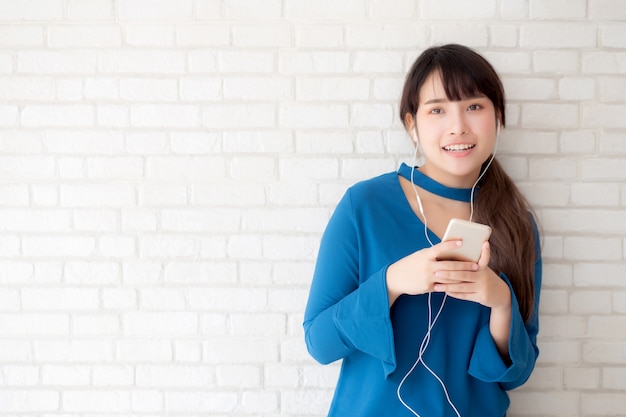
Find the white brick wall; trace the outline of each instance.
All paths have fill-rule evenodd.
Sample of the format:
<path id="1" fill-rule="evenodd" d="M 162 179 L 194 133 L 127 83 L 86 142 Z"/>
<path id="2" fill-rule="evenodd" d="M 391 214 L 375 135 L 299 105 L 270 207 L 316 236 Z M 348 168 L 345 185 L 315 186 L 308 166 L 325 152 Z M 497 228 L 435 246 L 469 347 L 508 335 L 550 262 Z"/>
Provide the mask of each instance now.
<path id="1" fill-rule="evenodd" d="M 460 42 L 476 48 L 492 61 L 501 74 L 509 96 L 509 125 L 502 137 L 500 159 L 535 206 L 543 224 L 545 265 L 540 360 L 531 381 L 512 395 L 511 416 L 623 416 L 626 405 L 626 97 L 626 3 L 622 0 L 453 0 L 305 0 L 0 0 L 0 377 L 0 416 L 165 415 L 323 417 L 328 406 L 339 366 L 320 366 L 308 357 L 302 339 L 301 320 L 320 236 L 334 206 L 348 185 L 392 169 L 411 156 L 411 143 L 398 120 L 397 102 L 405 73 L 419 52 L 433 43 Z"/>

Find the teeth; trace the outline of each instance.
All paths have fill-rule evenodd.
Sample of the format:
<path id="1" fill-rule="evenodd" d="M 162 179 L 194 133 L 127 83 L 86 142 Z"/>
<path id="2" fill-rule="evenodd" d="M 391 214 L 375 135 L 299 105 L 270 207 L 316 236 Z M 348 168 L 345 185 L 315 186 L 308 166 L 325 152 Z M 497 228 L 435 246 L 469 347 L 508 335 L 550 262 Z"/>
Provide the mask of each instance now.
<path id="1" fill-rule="evenodd" d="M 452 144 L 454 145 L 449 145 L 443 148 L 447 151 L 464 151 L 472 148 L 476 145 L 466 144 Z"/>

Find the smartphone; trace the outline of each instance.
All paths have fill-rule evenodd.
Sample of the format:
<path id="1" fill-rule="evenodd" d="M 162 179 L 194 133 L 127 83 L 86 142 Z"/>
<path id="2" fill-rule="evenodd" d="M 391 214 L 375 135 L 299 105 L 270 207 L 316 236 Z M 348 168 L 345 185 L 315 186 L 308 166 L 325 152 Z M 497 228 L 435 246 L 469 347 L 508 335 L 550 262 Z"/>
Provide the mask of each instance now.
<path id="1" fill-rule="evenodd" d="M 488 240 L 492 230 L 489 226 L 464 220 L 452 218 L 449 223 L 441 241 L 462 240 L 463 244 L 460 248 L 456 248 L 442 253 L 437 260 L 451 260 L 477 262 L 480 257 L 483 242 Z"/>

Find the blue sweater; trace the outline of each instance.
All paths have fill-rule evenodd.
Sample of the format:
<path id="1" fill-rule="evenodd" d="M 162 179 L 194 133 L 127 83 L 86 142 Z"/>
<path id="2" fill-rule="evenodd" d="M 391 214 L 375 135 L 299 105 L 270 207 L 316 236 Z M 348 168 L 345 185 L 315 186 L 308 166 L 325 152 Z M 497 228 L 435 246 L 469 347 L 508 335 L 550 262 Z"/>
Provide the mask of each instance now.
<path id="1" fill-rule="evenodd" d="M 402 296 L 389 308 L 386 284 L 386 270 L 389 265 L 416 251 L 430 246 L 424 235 L 424 225 L 413 212 L 399 183 L 398 173 L 392 172 L 355 185 L 348 190 L 336 208 L 323 235 L 304 319 L 305 341 L 310 354 L 318 361 L 325 364 L 343 359 L 342 366 L 329 416 L 382 417 L 410 417 L 415 416 L 400 403 L 396 392 L 401 381 L 415 362 L 428 326 L 428 295 Z M 512 317 L 509 343 L 510 361 L 503 361 L 489 332 L 490 309 L 479 304 L 447 297 L 443 310 L 431 333 L 431 341 L 422 359 L 444 382 L 451 400 L 462 417 L 504 417 L 510 403 L 506 391 L 522 385 L 531 375 L 538 353 L 537 345 L 539 292 L 541 284 L 541 261 L 538 237 L 536 233 L 535 296 L 535 310 L 532 319 L 525 323 L 512 290 Z M 402 385 L 401 398 L 422 417 L 456 416 L 441 385 L 420 363 Z M 431 293 L 432 310 L 435 315 L 443 300 L 443 294 Z M 435 245 L 440 239 L 430 232 L 430 238 Z M 407 166 L 403 165 L 399 172 L 406 176 Z M 501 274 L 502 279 L 511 287 L 507 278 Z"/>

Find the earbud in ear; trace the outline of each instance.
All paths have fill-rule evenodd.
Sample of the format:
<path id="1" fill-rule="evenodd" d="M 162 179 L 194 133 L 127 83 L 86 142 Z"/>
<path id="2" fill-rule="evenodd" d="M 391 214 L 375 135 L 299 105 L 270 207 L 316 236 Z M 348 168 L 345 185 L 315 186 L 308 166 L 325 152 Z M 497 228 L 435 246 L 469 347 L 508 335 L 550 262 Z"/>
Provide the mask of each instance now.
<path id="1" fill-rule="evenodd" d="M 496 119 L 497 133 L 498 136 L 500 133 L 500 120 L 498 119 Z"/>
<path id="2" fill-rule="evenodd" d="M 417 146 L 418 142 L 419 144 L 418 138 L 416 126 L 414 123 L 412 131 L 412 135 L 411 135 Z"/>

